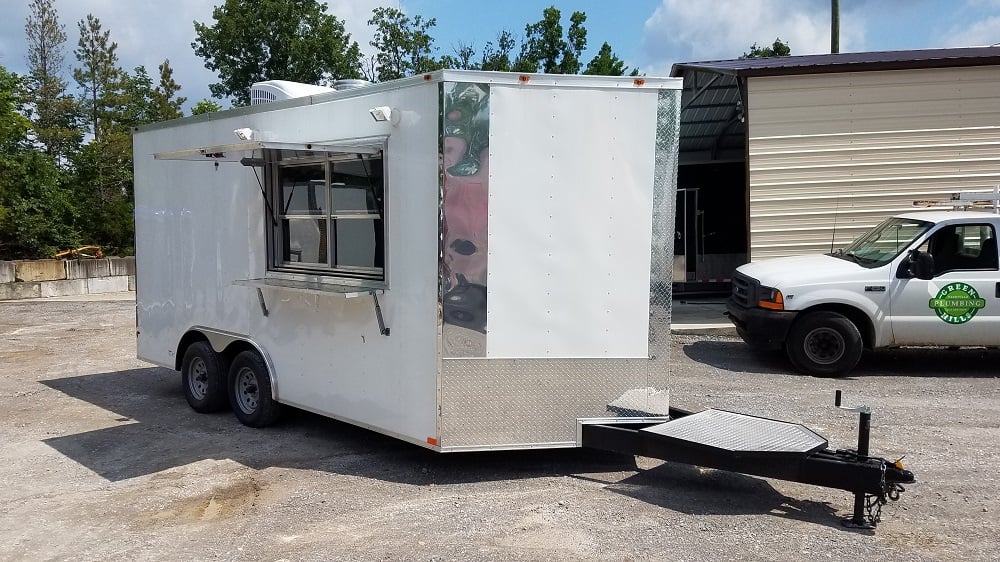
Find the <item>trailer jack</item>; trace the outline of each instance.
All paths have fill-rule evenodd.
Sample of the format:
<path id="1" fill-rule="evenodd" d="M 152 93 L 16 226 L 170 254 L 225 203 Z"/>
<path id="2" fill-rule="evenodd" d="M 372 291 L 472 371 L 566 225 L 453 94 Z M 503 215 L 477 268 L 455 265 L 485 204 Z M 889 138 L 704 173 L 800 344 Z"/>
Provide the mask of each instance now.
<path id="1" fill-rule="evenodd" d="M 580 438 L 582 446 L 751 475 L 810 484 L 852 492 L 855 497 L 853 516 L 844 524 L 852 528 L 873 529 L 881 519 L 881 507 L 890 500 L 895 501 L 904 490 L 903 484 L 915 482 L 913 473 L 903 468 L 902 463 L 868 455 L 871 410 L 864 406 L 864 410 L 849 408 L 861 413 L 858 450 L 830 450 L 826 439 L 802 425 L 726 411 L 711 409 L 696 413 L 670 407 L 669 421 L 653 418 L 609 418 L 580 421 Z M 838 390 L 835 404 L 840 407 L 840 394 Z"/>
<path id="2" fill-rule="evenodd" d="M 905 471 L 900 458 L 891 463 L 883 459 L 879 459 L 883 476 L 878 493 L 856 492 L 852 517 L 843 521 L 844 525 L 851 528 L 870 529 L 874 528 L 881 520 L 881 509 L 889 500 L 897 501 L 900 495 L 905 489 L 902 485 L 902 480 L 897 481 L 901 474 L 905 473 L 910 475 L 909 483 L 913 481 L 912 473 Z M 866 405 L 859 405 L 852 407 L 841 406 L 842 394 L 840 389 L 835 391 L 835 407 L 847 411 L 859 413 L 859 421 L 858 442 L 856 455 L 859 459 L 868 458 L 870 445 L 871 409 Z M 892 466 L 892 481 L 887 481 L 885 474 L 889 471 Z"/>

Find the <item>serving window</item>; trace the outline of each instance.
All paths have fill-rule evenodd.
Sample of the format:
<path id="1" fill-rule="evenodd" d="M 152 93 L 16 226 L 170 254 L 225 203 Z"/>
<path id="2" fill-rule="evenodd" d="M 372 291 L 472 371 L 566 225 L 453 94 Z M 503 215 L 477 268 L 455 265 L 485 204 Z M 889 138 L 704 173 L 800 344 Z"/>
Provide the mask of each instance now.
<path id="1" fill-rule="evenodd" d="M 326 277 L 336 280 L 350 280 L 360 284 L 385 285 L 384 163 L 382 152 L 367 150 L 359 153 L 265 150 L 267 199 L 273 219 L 269 234 L 268 271 L 289 274 L 304 273 Z"/>

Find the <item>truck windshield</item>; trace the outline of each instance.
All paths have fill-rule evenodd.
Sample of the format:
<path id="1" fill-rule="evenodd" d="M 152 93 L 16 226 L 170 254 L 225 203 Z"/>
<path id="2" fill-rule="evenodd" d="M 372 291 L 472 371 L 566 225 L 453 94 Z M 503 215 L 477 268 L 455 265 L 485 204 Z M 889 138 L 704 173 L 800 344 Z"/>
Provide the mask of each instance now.
<path id="1" fill-rule="evenodd" d="M 854 262 L 865 267 L 872 268 L 883 266 L 891 261 L 917 238 L 931 227 L 933 223 L 913 219 L 897 218 L 889 218 L 881 223 L 871 230 L 857 239 L 849 246 L 831 255 Z"/>

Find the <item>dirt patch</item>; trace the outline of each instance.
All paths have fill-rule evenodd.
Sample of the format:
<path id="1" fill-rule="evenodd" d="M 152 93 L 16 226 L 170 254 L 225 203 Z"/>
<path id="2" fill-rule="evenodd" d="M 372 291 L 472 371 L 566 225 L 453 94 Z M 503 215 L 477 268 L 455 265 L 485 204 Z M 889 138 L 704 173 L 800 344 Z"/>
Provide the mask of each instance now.
<path id="1" fill-rule="evenodd" d="M 245 478 L 235 482 L 219 486 L 208 492 L 189 498 L 183 498 L 175 500 L 145 516 L 140 516 L 135 523 L 140 530 L 160 526 L 167 526 L 209 522 L 250 514 L 257 506 L 260 499 L 262 487 L 258 481 L 252 478 Z"/>

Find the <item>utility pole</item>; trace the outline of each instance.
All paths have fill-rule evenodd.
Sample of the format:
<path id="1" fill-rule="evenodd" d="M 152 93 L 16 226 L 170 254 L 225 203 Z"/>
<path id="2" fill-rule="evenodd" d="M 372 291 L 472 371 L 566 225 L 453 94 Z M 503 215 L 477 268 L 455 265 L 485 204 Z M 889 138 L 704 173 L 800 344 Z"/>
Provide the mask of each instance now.
<path id="1" fill-rule="evenodd" d="M 840 28 L 839 7 L 839 0 L 831 0 L 831 53 L 835 54 L 840 52 L 839 41 Z"/>

